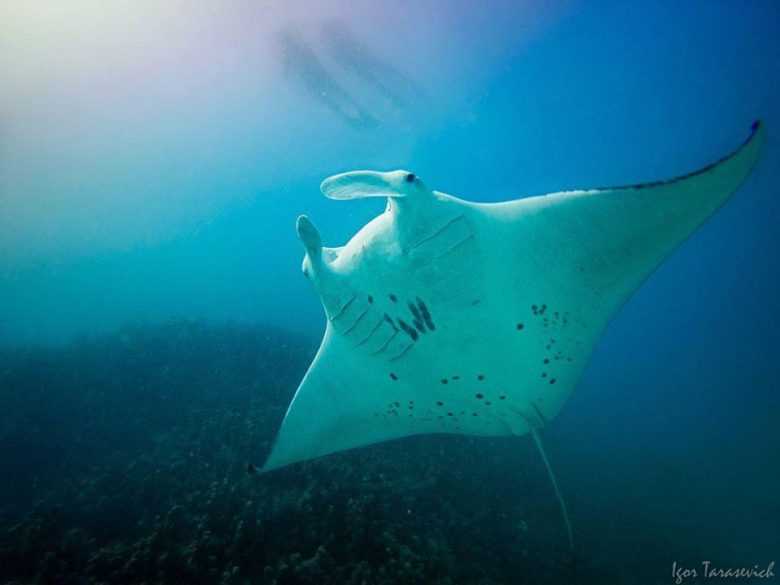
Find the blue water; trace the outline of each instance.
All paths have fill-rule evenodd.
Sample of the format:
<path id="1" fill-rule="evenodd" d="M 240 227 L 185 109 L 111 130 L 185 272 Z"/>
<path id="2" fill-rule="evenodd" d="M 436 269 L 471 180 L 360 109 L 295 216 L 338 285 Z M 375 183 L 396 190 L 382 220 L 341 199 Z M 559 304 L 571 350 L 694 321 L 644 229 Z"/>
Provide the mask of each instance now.
<path id="1" fill-rule="evenodd" d="M 302 338 L 300 354 L 308 357 L 325 326 L 322 309 L 299 269 L 303 254 L 293 226 L 302 212 L 316 222 L 327 245 L 340 245 L 384 206 L 380 200 L 333 202 L 318 194 L 320 180 L 338 172 L 364 168 L 413 170 L 434 189 L 475 201 L 495 201 L 567 189 L 640 182 L 679 175 L 716 160 L 741 143 L 755 118 L 765 121 L 766 141 L 759 163 L 737 195 L 659 268 L 615 318 L 599 345 L 572 400 L 544 434 L 585 555 L 601 567 L 618 566 L 622 581 L 667 583 L 673 559 L 692 565 L 706 559 L 744 565 L 780 560 L 779 364 L 780 152 L 780 5 L 770 0 L 753 2 L 623 3 L 403 2 L 262 4 L 173 5 L 104 9 L 95 4 L 45 15 L 19 5 L 0 8 L 0 70 L 9 81 L 0 91 L 0 340 L 4 348 L 69 348 L 73 343 L 112 334 L 129 323 L 155 326 L 177 320 L 281 327 Z M 349 65 L 338 63 L 322 24 L 336 20 L 366 50 Z M 317 88 L 330 83 L 327 94 L 344 93 L 335 107 Z"/>

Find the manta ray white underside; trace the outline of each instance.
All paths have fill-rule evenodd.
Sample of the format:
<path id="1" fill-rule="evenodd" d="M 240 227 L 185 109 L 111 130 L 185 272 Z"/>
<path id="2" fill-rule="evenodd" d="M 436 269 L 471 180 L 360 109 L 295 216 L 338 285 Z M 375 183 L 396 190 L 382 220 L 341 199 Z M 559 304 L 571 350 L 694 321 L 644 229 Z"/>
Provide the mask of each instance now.
<path id="1" fill-rule="evenodd" d="M 648 275 L 730 197 L 746 177 L 760 152 L 761 126 L 755 122 L 750 136 L 738 150 L 701 170 L 670 180 L 613 188 L 564 192 L 492 204 L 472 203 L 428 189 L 419 178 L 405 171 L 382 173 L 362 171 L 333 176 L 320 187 L 325 195 L 338 200 L 380 195 L 389 198 L 386 211 L 368 223 L 342 248 L 324 248 L 317 231 L 305 215 L 298 219 L 298 232 L 306 250 L 303 269 L 321 298 L 328 320 L 322 345 L 296 393 L 264 471 L 346 449 L 421 433 L 453 433 L 488 436 L 522 434 L 544 425 L 557 415 L 569 398 L 594 347 L 611 318 Z"/>

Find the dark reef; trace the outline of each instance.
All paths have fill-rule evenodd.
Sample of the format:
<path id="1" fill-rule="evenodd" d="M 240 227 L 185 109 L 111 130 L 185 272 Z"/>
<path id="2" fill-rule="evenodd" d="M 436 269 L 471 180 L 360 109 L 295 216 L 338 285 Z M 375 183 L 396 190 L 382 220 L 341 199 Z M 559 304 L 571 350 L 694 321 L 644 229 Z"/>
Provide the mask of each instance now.
<path id="1" fill-rule="evenodd" d="M 294 391 L 317 346 L 313 342 L 270 327 L 173 322 L 163 326 L 130 326 L 112 335 L 56 349 L 4 350 L 0 355 L 0 464 L 4 476 L 0 486 L 0 581 L 8 583 L 181 583 L 358 584 L 405 583 L 478 584 L 568 582 L 568 552 L 557 504 L 536 454 L 525 440 L 434 436 L 413 438 L 344 453 L 265 474 L 247 472 L 263 462 Z M 585 565 L 581 569 L 588 583 L 614 582 Z"/>

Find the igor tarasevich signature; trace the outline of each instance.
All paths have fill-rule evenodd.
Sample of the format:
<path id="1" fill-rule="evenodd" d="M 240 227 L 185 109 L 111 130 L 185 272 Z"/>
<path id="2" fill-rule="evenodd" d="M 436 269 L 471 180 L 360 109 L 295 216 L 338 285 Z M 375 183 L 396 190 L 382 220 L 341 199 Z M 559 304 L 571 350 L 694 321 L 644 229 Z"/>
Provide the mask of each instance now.
<path id="1" fill-rule="evenodd" d="M 709 561 L 702 561 L 699 567 L 695 568 L 689 567 L 684 567 L 674 561 L 672 565 L 672 575 L 677 585 L 681 584 L 688 579 L 729 579 L 752 578 L 769 579 L 775 577 L 774 567 L 776 562 L 772 561 L 767 565 L 754 565 L 751 567 L 724 567 L 718 566 Z"/>

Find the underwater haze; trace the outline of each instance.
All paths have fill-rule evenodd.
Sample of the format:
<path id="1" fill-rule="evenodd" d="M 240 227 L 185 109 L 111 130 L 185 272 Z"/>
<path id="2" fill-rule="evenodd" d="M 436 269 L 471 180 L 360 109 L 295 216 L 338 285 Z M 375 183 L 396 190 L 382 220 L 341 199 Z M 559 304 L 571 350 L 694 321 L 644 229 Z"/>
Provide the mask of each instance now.
<path id="1" fill-rule="evenodd" d="M 262 1 L 26 2 L 0 2 L 0 413 L 0 583 L 476 583 L 666 584 L 704 582 L 702 561 L 721 567 L 765 567 L 780 559 L 780 229 L 780 5 L 776 2 L 379 1 Z M 324 178 L 355 169 L 408 170 L 436 190 L 476 202 L 495 202 L 566 190 L 640 183 L 676 177 L 715 162 L 744 142 L 755 119 L 763 121 L 764 145 L 757 163 L 737 193 L 650 276 L 608 325 L 568 405 L 541 433 L 571 518 L 576 551 L 575 571 L 556 494 L 531 438 L 425 435 L 363 447 L 259 474 L 297 387 L 317 350 L 327 322 L 320 301 L 300 270 L 304 251 L 296 233 L 296 218 L 304 213 L 317 223 L 325 246 L 340 246 L 386 207 L 385 199 L 330 201 L 318 189 Z"/>

